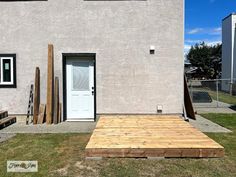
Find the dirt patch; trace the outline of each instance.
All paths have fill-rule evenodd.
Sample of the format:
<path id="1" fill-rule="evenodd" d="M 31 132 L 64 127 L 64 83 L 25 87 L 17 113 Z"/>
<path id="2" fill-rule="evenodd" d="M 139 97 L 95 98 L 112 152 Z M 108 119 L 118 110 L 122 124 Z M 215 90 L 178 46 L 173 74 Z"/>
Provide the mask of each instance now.
<path id="1" fill-rule="evenodd" d="M 68 171 L 69 165 L 68 165 L 64 167 L 56 170 L 51 173 L 56 174 L 59 176 L 67 176 L 68 175 Z"/>
<path id="2" fill-rule="evenodd" d="M 77 163 L 76 161 L 75 167 L 76 167 L 82 170 L 86 170 L 91 171 L 95 173 L 96 171 L 96 170 L 89 166 L 86 166 L 82 164 L 83 162 L 82 161 L 78 161 Z"/>

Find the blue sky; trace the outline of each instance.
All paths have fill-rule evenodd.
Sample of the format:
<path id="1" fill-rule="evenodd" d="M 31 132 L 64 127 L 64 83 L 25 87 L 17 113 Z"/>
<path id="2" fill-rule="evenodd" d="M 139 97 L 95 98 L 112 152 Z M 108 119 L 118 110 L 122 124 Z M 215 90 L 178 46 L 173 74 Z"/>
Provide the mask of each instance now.
<path id="1" fill-rule="evenodd" d="M 185 0 L 185 51 L 186 53 L 189 49 L 191 45 L 193 45 L 198 42 L 204 41 L 208 44 L 210 45 L 218 43 L 221 43 L 221 23 L 223 18 L 227 16 L 231 13 L 236 11 L 236 0 Z"/>

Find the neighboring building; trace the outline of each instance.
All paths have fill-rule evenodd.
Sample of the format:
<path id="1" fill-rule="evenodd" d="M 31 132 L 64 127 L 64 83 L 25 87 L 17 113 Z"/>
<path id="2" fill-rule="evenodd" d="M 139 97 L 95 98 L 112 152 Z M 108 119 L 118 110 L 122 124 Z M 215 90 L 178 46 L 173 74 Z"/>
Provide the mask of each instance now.
<path id="1" fill-rule="evenodd" d="M 46 103 L 47 54 L 47 45 L 51 42 L 54 46 L 54 74 L 60 78 L 60 99 L 63 104 L 64 120 L 93 120 L 95 115 L 104 114 L 156 114 L 159 107 L 163 114 L 182 114 L 183 110 L 184 90 L 183 83 L 184 63 L 183 59 L 184 53 L 184 0 L 166 0 L 162 1 L 154 0 L 128 0 L 124 1 L 108 0 L 104 1 L 96 0 L 50 0 L 46 1 L 0 1 L 0 56 L 1 60 L 0 101 L 0 109 L 8 110 L 12 114 L 26 114 L 30 87 L 34 80 L 35 67 L 40 67 L 41 83 L 41 103 Z"/>
<path id="2" fill-rule="evenodd" d="M 236 21 L 236 14 L 233 13 L 223 19 L 222 26 L 222 79 L 230 79 L 227 81 L 223 81 L 222 84 L 222 90 L 229 92 L 233 87 L 233 83 L 235 83 L 234 78 L 236 78 L 236 50 L 235 41 L 236 35 L 235 37 Z"/>

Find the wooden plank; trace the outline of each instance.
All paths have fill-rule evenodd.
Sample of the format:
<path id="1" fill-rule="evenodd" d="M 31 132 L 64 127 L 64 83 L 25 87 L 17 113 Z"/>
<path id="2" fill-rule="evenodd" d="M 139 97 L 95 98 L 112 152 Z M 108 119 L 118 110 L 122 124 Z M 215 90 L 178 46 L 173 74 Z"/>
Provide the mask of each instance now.
<path id="1" fill-rule="evenodd" d="M 40 71 L 39 67 L 36 67 L 35 74 L 35 81 L 34 86 L 35 84 L 34 91 L 34 99 L 33 103 L 34 101 L 33 112 L 33 124 L 37 124 L 39 111 L 40 99 Z"/>
<path id="2" fill-rule="evenodd" d="M 94 136 L 91 140 L 95 141 L 90 143 L 89 143 L 87 147 L 90 148 L 95 148 L 93 147 L 100 148 L 131 148 L 129 147 L 136 148 L 187 148 L 222 148 L 222 146 L 220 146 L 216 143 L 210 139 L 200 139 L 202 138 L 196 139 L 181 139 L 171 138 L 167 139 L 156 137 L 120 137 L 116 136 L 112 137 L 98 137 Z M 102 143 L 99 142 L 102 141 Z"/>
<path id="3" fill-rule="evenodd" d="M 189 93 L 189 89 L 188 89 L 186 76 L 184 76 L 184 103 L 187 115 L 189 118 L 196 120 L 196 118 L 192 102 L 192 100 Z"/>
<path id="4" fill-rule="evenodd" d="M 45 104 L 44 104 L 40 104 L 39 112 L 38 121 L 37 123 L 39 124 L 43 124 L 45 121 L 46 106 Z"/>
<path id="5" fill-rule="evenodd" d="M 59 110 L 58 123 L 61 123 L 62 119 L 61 121 L 62 117 L 62 103 L 60 103 L 59 106 Z"/>
<path id="6" fill-rule="evenodd" d="M 59 78 L 57 77 L 55 77 L 54 93 L 54 106 L 53 111 L 54 109 L 53 118 L 53 122 L 54 124 L 58 124 L 59 110 Z"/>
<path id="7" fill-rule="evenodd" d="M 47 80 L 47 96 L 46 113 L 46 122 L 47 124 L 51 124 L 52 123 L 53 115 L 53 92 L 54 76 L 54 65 L 53 46 L 54 45 L 50 44 L 48 46 L 48 63 Z"/>
<path id="8" fill-rule="evenodd" d="M 202 157 L 213 158 L 224 157 L 224 150 L 222 149 L 194 149 L 188 148 L 180 149 L 182 148 L 176 149 L 176 148 L 156 149 L 149 148 L 145 149 L 140 149 L 130 148 L 122 149 L 114 148 L 116 149 L 109 148 L 111 149 L 86 149 L 85 154 L 86 152 L 86 157 L 123 157 L 127 158 L 133 157 L 131 158 L 141 157 L 145 158 L 150 157 L 161 157 L 174 158 L 178 158 L 189 157 L 187 158 L 194 157 L 200 158 Z"/>
<path id="9" fill-rule="evenodd" d="M 0 120 L 0 129 L 2 129 L 16 122 L 16 117 L 7 117 Z"/>
<path id="10" fill-rule="evenodd" d="M 148 135 L 148 136 L 161 137 L 166 137 L 164 138 L 171 136 L 177 136 L 184 139 L 184 138 L 189 137 L 198 137 L 202 134 L 199 133 L 189 134 L 184 133 L 183 131 L 181 132 L 176 132 L 174 131 L 170 132 L 167 134 L 165 133 L 169 130 L 161 131 L 162 130 L 149 131 L 149 129 L 145 131 L 146 130 L 138 129 L 134 130 L 122 131 L 122 129 L 120 129 L 117 131 L 104 131 L 108 129 L 102 129 L 101 128 L 99 132 L 98 129 L 94 130 L 94 135 L 99 136 L 105 136 L 103 135 L 110 136 L 135 136 L 133 137 L 140 136 L 144 136 L 144 137 Z M 200 136 L 208 138 L 207 137 L 205 134 L 204 136 Z M 138 135 L 137 133 L 138 130 Z"/>
<path id="11" fill-rule="evenodd" d="M 89 157 L 157 157 L 220 157 L 224 156 L 224 148 L 220 145 L 179 117 L 173 116 L 161 117 L 163 118 L 152 116 L 127 116 L 102 116 L 99 120 L 97 126 L 92 135 L 86 147 L 86 156 Z"/>
<path id="12" fill-rule="evenodd" d="M 104 118 L 104 120 L 109 120 L 111 118 L 115 118 L 117 119 L 122 118 L 137 119 L 141 119 L 139 118 L 143 119 L 148 118 L 150 120 L 160 119 L 161 120 L 169 120 L 173 119 L 175 120 L 184 119 L 180 116 L 176 115 L 158 115 L 154 114 L 156 115 L 101 115 L 100 118 Z"/>
<path id="13" fill-rule="evenodd" d="M 8 112 L 6 111 L 0 111 L 0 119 L 2 119 L 8 117 Z"/>

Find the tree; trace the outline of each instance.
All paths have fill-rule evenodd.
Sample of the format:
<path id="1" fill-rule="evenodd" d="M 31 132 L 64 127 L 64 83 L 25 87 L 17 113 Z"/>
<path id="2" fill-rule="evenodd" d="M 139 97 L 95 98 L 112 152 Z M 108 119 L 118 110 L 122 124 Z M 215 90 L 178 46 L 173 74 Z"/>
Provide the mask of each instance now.
<path id="1" fill-rule="evenodd" d="M 188 54 L 187 53 L 187 58 L 193 66 L 197 67 L 198 68 L 196 72 L 197 76 L 201 78 L 211 79 L 215 79 L 220 77 L 221 71 L 221 61 L 222 45 L 220 44 L 212 45 L 214 46 L 206 45 L 203 41 L 202 43 L 198 43 L 191 47 L 191 48 Z"/>

